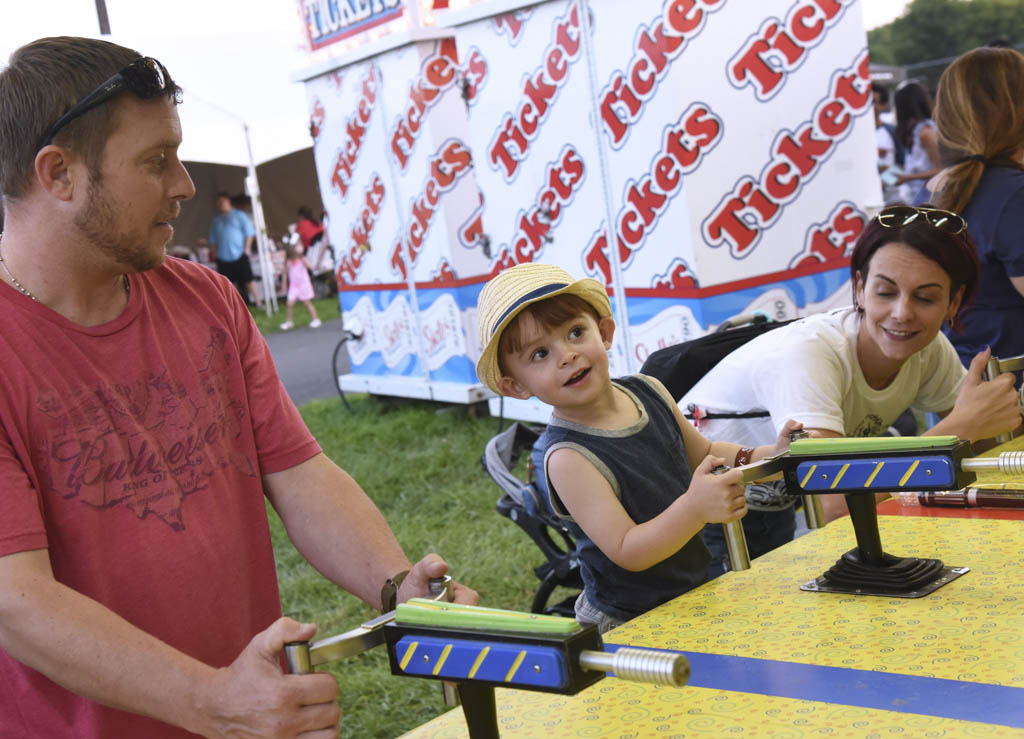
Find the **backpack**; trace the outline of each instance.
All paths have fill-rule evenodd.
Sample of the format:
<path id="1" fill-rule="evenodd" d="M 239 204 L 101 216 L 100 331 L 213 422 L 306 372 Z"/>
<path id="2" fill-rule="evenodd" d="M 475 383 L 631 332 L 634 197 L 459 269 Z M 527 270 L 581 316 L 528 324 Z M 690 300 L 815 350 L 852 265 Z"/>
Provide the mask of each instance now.
<path id="1" fill-rule="evenodd" d="M 723 358 L 755 337 L 798 320 L 772 321 L 762 314 L 755 314 L 746 324 L 732 328 L 733 322 L 728 320 L 715 332 L 685 342 L 660 349 L 650 354 L 641 367 L 640 372 L 662 381 L 676 403 Z M 702 418 L 748 418 L 769 416 L 765 411 L 738 414 L 730 413 L 705 414 Z M 687 416 L 692 418 L 692 412 L 687 411 Z"/>

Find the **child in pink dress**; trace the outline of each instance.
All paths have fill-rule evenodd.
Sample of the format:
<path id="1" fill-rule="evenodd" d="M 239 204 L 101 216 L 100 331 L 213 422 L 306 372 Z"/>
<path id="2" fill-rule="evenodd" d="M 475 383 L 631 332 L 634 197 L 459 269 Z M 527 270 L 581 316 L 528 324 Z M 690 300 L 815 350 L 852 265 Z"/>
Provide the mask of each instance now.
<path id="1" fill-rule="evenodd" d="M 314 292 L 302 244 L 286 245 L 286 274 L 287 294 L 286 321 L 279 326 L 283 330 L 288 330 L 294 327 L 293 317 L 295 302 L 302 302 L 310 312 L 312 319 L 309 326 L 313 328 L 321 327 L 321 323 L 316 310 L 312 303 Z"/>

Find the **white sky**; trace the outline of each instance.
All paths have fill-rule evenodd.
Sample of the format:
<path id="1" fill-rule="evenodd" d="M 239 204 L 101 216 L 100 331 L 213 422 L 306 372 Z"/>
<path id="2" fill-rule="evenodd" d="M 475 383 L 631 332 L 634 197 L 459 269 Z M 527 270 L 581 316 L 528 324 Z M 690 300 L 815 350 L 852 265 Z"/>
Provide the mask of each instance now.
<path id="1" fill-rule="evenodd" d="M 248 162 L 240 118 L 248 122 L 254 158 L 259 163 L 310 145 L 307 107 L 302 84 L 290 82 L 292 74 L 307 65 L 298 0 L 106 0 L 112 33 L 108 39 L 159 59 L 186 92 L 180 111 L 185 138 L 181 153 L 184 159 L 240 164 Z M 43 36 L 68 35 L 99 37 L 95 0 L 0 0 L 0 59 L 5 66 L 8 55 L 20 45 Z M 861 0 L 866 29 L 886 24 L 901 13 L 909 0 Z M 737 2 L 755 2 L 759 0 L 733 0 Z"/>

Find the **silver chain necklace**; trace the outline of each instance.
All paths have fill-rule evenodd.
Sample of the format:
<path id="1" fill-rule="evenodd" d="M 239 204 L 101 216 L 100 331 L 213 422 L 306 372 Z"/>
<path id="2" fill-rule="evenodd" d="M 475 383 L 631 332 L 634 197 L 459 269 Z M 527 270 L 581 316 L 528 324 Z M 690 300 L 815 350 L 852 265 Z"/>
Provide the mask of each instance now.
<path id="1" fill-rule="evenodd" d="M 3 233 L 0 231 L 0 266 L 15 288 L 25 295 L 33 300 L 38 302 L 37 298 L 22 285 L 14 276 L 9 269 L 2 255 L 2 245 Z M 123 274 L 123 284 L 126 295 L 130 295 L 130 284 L 127 275 Z"/>

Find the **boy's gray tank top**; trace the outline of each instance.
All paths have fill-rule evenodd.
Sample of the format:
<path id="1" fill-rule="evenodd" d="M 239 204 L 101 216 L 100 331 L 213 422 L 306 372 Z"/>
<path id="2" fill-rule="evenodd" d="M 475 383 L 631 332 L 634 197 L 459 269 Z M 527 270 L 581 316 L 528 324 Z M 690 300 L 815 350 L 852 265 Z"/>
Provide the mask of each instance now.
<path id="1" fill-rule="evenodd" d="M 640 411 L 640 419 L 629 427 L 613 430 L 591 428 L 553 417 L 536 445 L 546 456 L 561 446 L 573 448 L 589 459 L 608 481 L 633 521 L 639 524 L 656 517 L 688 489 L 692 477 L 680 428 L 666 397 L 639 374 L 612 381 L 633 399 Z M 603 554 L 568 514 L 554 490 L 548 489 L 549 501 L 554 511 L 564 518 L 576 540 L 587 597 L 594 605 L 615 618 L 629 620 L 705 582 L 710 555 L 699 533 L 694 536 L 672 556 L 642 572 L 630 572 L 616 565 Z"/>

